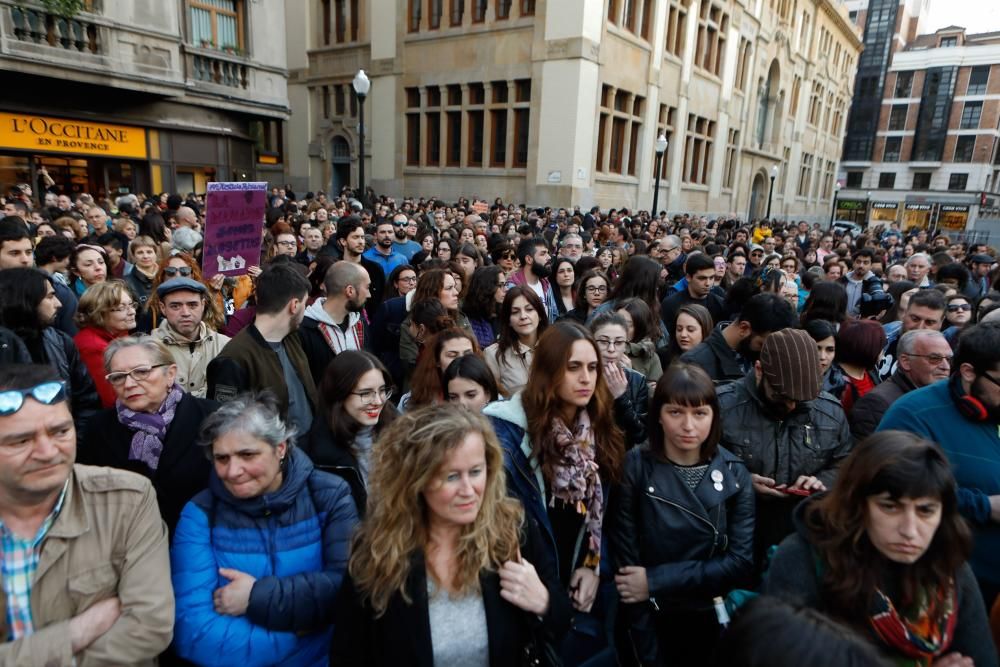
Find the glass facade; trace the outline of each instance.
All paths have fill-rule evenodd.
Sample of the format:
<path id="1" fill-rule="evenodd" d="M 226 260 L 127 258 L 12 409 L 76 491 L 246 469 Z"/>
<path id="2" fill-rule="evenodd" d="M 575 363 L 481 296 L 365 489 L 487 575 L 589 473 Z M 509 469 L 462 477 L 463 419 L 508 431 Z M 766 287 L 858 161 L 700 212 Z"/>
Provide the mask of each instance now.
<path id="1" fill-rule="evenodd" d="M 919 161 L 941 161 L 943 154 L 945 141 L 947 134 L 949 116 L 952 106 L 958 67 L 938 67 L 926 70 L 920 105 L 918 113 L 911 160 Z"/>
<path id="2" fill-rule="evenodd" d="M 845 140 L 844 159 L 850 161 L 871 161 L 882 103 L 882 98 L 887 68 L 890 60 L 899 0 L 870 0 L 864 34 L 864 47 L 859 60 L 853 100 Z"/>

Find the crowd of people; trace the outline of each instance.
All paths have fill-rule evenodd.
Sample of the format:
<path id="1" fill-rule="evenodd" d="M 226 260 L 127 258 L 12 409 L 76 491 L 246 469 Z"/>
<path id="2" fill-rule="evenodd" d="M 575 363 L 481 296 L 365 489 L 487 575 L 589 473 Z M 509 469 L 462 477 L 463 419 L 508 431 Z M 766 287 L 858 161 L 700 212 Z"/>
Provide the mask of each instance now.
<path id="1" fill-rule="evenodd" d="M 1000 612 L 1000 258 L 991 246 L 895 225 L 871 227 L 856 235 L 803 222 L 658 215 L 624 209 L 532 208 L 496 200 L 333 196 L 272 188 L 262 218 L 262 257 L 241 276 L 209 275 L 201 270 L 206 201 L 195 195 L 72 197 L 19 186 L 4 199 L 0 242 L 0 665 L 443 665 L 664 665 L 997 667 Z"/>

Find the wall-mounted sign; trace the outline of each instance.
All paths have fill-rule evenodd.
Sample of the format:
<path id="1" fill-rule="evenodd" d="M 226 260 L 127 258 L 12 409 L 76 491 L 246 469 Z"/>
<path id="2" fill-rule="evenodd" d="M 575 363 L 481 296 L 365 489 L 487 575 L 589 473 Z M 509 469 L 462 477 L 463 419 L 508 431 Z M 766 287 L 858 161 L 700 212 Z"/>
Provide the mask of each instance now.
<path id="1" fill-rule="evenodd" d="M 0 112 L 0 148 L 46 152 L 145 159 L 147 155 L 146 131 L 142 128 L 104 123 L 97 123 L 22 114 Z"/>

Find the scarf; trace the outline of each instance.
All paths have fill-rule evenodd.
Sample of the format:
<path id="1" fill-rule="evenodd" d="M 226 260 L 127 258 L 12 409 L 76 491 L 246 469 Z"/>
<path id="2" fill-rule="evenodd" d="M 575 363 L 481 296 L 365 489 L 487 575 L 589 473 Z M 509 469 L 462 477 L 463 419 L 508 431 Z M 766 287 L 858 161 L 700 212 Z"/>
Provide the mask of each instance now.
<path id="1" fill-rule="evenodd" d="M 869 623 L 881 641 L 904 657 L 896 663 L 908 667 L 929 667 L 937 657 L 945 653 L 951 644 L 957 619 L 956 596 L 953 582 L 949 587 L 932 593 L 921 591 L 915 604 L 903 613 L 899 612 L 888 597 L 881 590 L 876 590 L 870 612 Z M 940 622 L 934 620 L 939 611 L 943 611 Z"/>
<path id="2" fill-rule="evenodd" d="M 143 462 L 153 471 L 157 469 L 162 452 L 165 435 L 175 415 L 176 407 L 184 394 L 180 386 L 174 383 L 163 402 L 155 413 L 136 412 L 126 407 L 120 400 L 115 401 L 118 421 L 134 432 L 128 456 L 128 460 L 137 460 Z"/>
<path id="3" fill-rule="evenodd" d="M 586 567 L 597 569 L 600 563 L 603 513 L 603 491 L 598 471 L 599 467 L 595 459 L 596 447 L 589 417 L 586 411 L 581 410 L 572 433 L 559 417 L 552 420 L 552 431 L 559 461 L 553 466 L 553 478 L 551 482 L 552 506 L 557 498 L 566 505 L 574 507 L 579 514 L 585 515 L 584 524 L 588 533 L 587 554 L 584 563 Z"/>

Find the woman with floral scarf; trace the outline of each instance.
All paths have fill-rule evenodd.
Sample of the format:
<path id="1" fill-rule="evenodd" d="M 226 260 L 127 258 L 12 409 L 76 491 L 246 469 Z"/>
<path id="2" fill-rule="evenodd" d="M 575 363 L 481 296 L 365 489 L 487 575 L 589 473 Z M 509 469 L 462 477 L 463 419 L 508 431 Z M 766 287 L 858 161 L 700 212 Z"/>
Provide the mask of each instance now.
<path id="1" fill-rule="evenodd" d="M 557 565 L 562 585 L 567 588 L 576 611 L 574 626 L 561 651 L 566 664 L 577 664 L 587 657 L 606 650 L 605 601 L 614 595 L 611 565 L 603 556 L 606 552 L 602 535 L 608 488 L 619 480 L 624 457 L 624 436 L 614 422 L 613 399 L 603 376 L 598 347 L 589 331 L 577 322 L 561 321 L 547 328 L 537 343 L 526 387 L 509 401 L 490 404 L 483 412 L 491 418 L 504 450 L 508 492 L 522 501 L 528 514 L 538 522 Z"/>
<path id="2" fill-rule="evenodd" d="M 827 494 L 804 501 L 795 513 L 797 532 L 784 540 L 772 560 L 761 592 L 791 599 L 821 611 L 858 629 L 895 665 L 909 667 L 996 667 L 998 662 L 980 590 L 966 561 L 971 549 L 971 532 L 958 511 L 955 481 L 946 458 L 936 444 L 904 431 L 883 431 L 863 440 L 841 466 L 836 482 Z"/>

